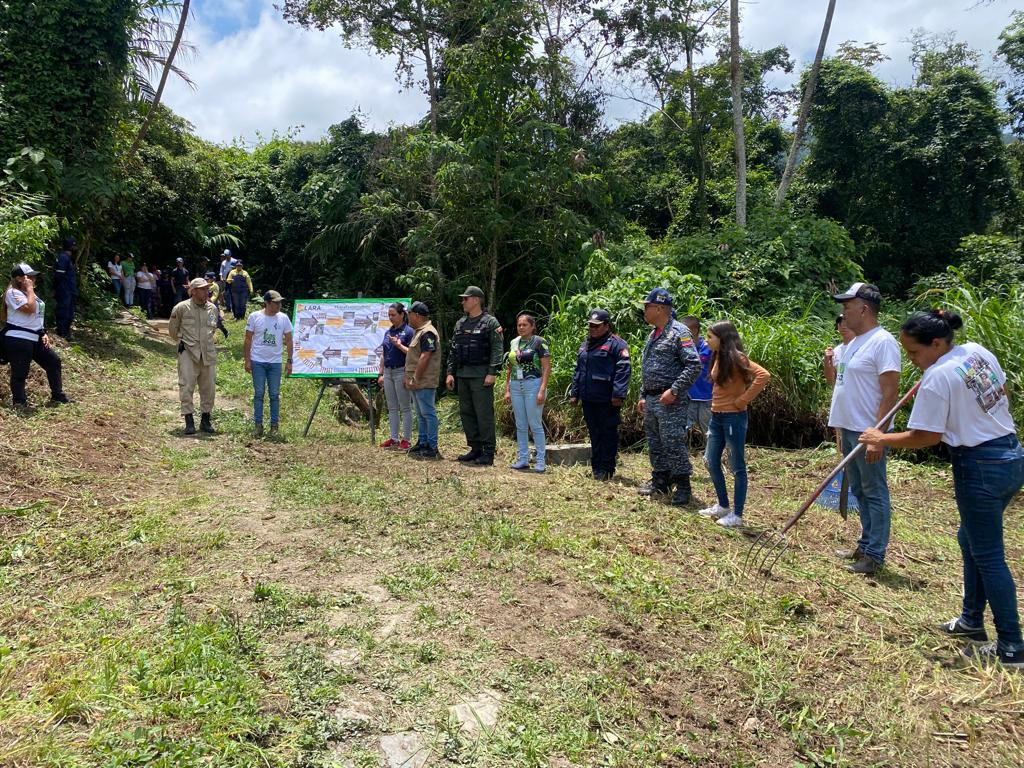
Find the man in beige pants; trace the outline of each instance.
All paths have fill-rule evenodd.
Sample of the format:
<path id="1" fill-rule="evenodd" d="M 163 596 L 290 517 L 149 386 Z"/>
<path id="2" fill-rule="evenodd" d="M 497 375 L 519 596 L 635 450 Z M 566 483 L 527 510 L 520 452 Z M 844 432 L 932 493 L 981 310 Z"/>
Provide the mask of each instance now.
<path id="1" fill-rule="evenodd" d="M 200 430 L 206 433 L 215 433 L 210 419 L 215 397 L 216 352 L 213 333 L 217 330 L 219 315 L 216 305 L 209 301 L 209 284 L 204 278 L 195 278 L 189 284 L 188 290 L 190 298 L 177 304 L 171 312 L 168 330 L 170 337 L 178 343 L 178 381 L 181 410 L 185 420 L 185 434 L 195 434 L 193 394 L 198 383 L 201 411 Z"/>

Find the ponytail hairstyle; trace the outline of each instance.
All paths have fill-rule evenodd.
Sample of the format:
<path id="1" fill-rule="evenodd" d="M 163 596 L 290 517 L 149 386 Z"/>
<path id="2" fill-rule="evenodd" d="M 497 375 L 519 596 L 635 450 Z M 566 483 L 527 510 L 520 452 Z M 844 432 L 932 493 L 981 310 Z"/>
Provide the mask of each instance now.
<path id="1" fill-rule="evenodd" d="M 714 382 L 721 386 L 727 385 L 738 370 L 747 385 L 753 380 L 753 374 L 746 357 L 741 339 L 735 326 L 731 321 L 723 320 L 710 324 L 706 333 L 715 335 L 719 340 L 719 349 L 713 353 L 712 362 L 712 370 L 717 364 L 717 370 Z"/>
<path id="2" fill-rule="evenodd" d="M 942 339 L 948 344 L 952 344 L 955 332 L 963 327 L 963 321 L 960 315 L 955 312 L 942 309 L 930 309 L 932 310 L 914 312 L 902 325 L 900 331 L 923 345 L 930 345 L 935 339 Z"/>
<path id="3" fill-rule="evenodd" d="M 393 310 L 402 315 L 403 319 L 403 324 L 408 324 L 408 312 L 406 308 L 403 303 L 399 302 L 395 302 L 390 304 L 388 308 Z"/>

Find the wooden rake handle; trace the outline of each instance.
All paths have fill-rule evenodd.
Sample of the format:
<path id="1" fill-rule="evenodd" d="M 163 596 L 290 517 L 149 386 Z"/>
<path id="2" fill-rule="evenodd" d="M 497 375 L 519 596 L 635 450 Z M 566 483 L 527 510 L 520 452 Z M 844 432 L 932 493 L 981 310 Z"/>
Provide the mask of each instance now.
<path id="1" fill-rule="evenodd" d="M 793 515 L 789 517 L 779 532 L 780 535 L 785 535 L 787 531 L 795 525 L 838 474 L 842 471 L 865 450 L 865 444 L 859 443 L 850 453 L 846 455 Z M 885 430 L 897 412 L 913 398 L 918 390 L 920 383 L 919 381 L 902 397 L 874 428 L 880 430 Z"/>

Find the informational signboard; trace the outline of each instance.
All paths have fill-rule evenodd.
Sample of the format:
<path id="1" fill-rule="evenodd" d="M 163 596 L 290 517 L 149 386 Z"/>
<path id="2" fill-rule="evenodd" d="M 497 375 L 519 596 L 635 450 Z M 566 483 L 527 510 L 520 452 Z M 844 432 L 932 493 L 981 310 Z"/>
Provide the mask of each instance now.
<path id="1" fill-rule="evenodd" d="M 376 378 L 379 372 L 383 337 L 390 324 L 387 311 L 388 304 L 400 302 L 409 307 L 410 299 L 375 299 L 301 299 L 294 302 L 293 317 L 293 377 L 326 378 Z"/>

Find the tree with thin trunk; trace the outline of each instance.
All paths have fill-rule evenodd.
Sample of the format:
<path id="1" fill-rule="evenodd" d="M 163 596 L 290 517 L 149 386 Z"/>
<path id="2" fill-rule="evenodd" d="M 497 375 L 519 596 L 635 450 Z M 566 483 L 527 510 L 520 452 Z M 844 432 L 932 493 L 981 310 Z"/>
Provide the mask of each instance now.
<path id="1" fill-rule="evenodd" d="M 179 48 L 187 22 L 190 5 L 190 0 L 183 0 L 179 22 L 173 43 L 165 61 L 158 87 L 139 131 L 126 156 L 126 161 L 130 161 L 134 157 L 147 133 L 153 117 L 158 109 L 168 78 L 173 69 L 173 62 Z"/>
<path id="2" fill-rule="evenodd" d="M 746 160 L 742 98 L 742 70 L 740 53 L 739 34 L 738 0 L 731 0 L 730 9 L 730 37 L 732 105 L 735 142 L 736 172 L 736 219 L 738 226 L 746 227 Z"/>
<path id="3" fill-rule="evenodd" d="M 775 207 L 780 209 L 786 197 L 796 165 L 798 155 L 803 142 L 808 118 L 815 90 L 835 8 L 836 0 L 829 0 L 825 18 L 818 46 L 805 88 L 790 150 L 785 169 L 776 194 Z"/>

